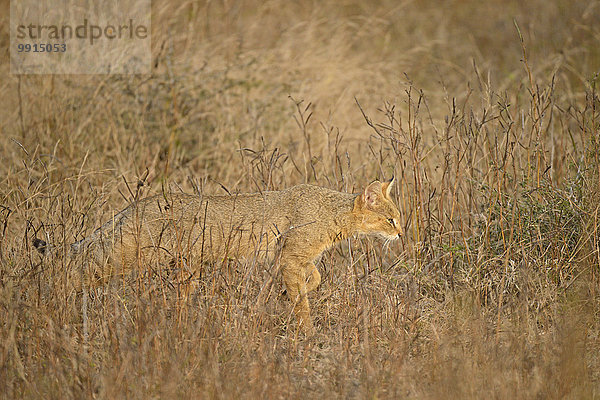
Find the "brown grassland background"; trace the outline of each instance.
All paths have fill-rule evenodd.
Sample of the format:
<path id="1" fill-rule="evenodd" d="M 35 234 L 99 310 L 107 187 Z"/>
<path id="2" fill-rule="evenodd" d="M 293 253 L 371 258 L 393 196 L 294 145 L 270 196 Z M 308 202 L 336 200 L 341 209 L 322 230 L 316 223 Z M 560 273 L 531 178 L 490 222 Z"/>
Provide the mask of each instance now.
<path id="1" fill-rule="evenodd" d="M 0 21 L 0 315 L 0 397 L 5 398 L 587 398 L 600 398 L 600 245 L 598 196 L 600 192 L 600 1 L 541 0 L 355 1 L 154 0 L 152 7 L 153 74 L 145 76 L 19 76 L 9 74 L 8 1 L 3 0 Z M 394 193 L 401 210 L 405 236 L 387 247 L 377 238 L 354 238 L 326 252 L 318 263 L 324 282 L 310 297 L 318 335 L 308 339 L 299 334 L 275 267 L 255 260 L 229 261 L 201 267 L 200 287 L 189 293 L 186 284 L 161 272 L 166 266 L 153 265 L 84 294 L 73 291 L 68 272 L 83 269 L 62 252 L 137 197 L 171 191 L 215 193 L 277 190 L 304 182 L 355 193 L 371 180 L 391 177 L 398 178 Z M 54 255 L 42 259 L 30 243 L 36 235 L 60 247 Z"/>

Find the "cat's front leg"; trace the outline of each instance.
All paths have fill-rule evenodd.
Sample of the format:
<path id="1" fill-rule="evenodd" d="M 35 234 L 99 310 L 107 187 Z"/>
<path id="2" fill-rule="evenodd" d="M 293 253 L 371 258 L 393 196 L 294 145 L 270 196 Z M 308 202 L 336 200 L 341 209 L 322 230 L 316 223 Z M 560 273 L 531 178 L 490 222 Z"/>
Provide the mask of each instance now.
<path id="1" fill-rule="evenodd" d="M 294 304 L 294 313 L 302 330 L 309 336 L 315 334 L 315 329 L 310 314 L 310 308 L 308 300 L 305 273 L 301 263 L 299 263 L 295 260 L 288 260 L 282 259 L 282 263 L 284 266 L 282 271 L 283 275 L 283 279 L 286 286 L 288 295 L 290 299 Z"/>

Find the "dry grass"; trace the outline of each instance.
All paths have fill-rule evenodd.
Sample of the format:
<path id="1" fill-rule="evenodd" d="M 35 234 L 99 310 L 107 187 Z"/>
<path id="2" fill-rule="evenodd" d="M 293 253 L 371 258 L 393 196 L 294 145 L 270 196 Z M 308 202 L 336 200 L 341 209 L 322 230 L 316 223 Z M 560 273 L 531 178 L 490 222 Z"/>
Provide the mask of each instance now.
<path id="1" fill-rule="evenodd" d="M 312 3 L 280 1 L 175 2 L 153 1 L 153 76 L 11 76 L 7 62 L 1 64 L 0 148 L 0 389 L 5 398 L 330 398 L 600 398 L 600 271 L 598 194 L 600 186 L 600 101 L 597 88 L 600 63 L 600 3 L 584 1 L 444 1 L 325 1 Z M 79 267 L 60 252 L 44 260 L 30 248 L 35 235 L 62 246 L 84 236 L 137 195 L 159 193 L 164 189 L 216 193 L 280 188 L 303 182 L 354 192 L 370 180 L 394 173 L 400 179 L 395 194 L 403 213 L 406 236 L 386 249 L 378 239 L 355 239 L 325 253 L 319 264 L 324 282 L 311 298 L 319 334 L 310 340 L 298 336 L 279 278 L 270 281 L 271 267 L 254 261 L 204 266 L 202 285 L 185 300 L 185 287 L 172 279 L 160 279 L 155 266 L 97 289 L 86 299 L 70 290 L 70 273 Z M 0 48 L 8 49 L 8 1 L 3 2 Z"/>

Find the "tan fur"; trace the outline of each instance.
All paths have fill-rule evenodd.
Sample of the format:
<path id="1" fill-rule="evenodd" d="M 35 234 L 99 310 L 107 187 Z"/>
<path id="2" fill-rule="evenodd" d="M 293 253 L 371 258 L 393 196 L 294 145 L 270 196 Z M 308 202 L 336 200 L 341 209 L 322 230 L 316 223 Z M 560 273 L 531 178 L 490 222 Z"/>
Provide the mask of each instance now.
<path id="1" fill-rule="evenodd" d="M 323 251 L 339 241 L 352 235 L 377 233 L 388 239 L 396 239 L 401 233 L 399 213 L 390 196 L 392 181 L 382 183 L 376 181 L 367 186 L 361 194 L 349 194 L 311 185 L 299 185 L 284 190 L 259 193 L 217 196 L 177 194 L 166 196 L 160 195 L 141 200 L 129 206 L 86 238 L 72 245 L 72 253 L 90 253 L 99 265 L 118 265 L 121 270 L 138 267 L 162 258 L 184 261 L 190 268 L 199 268 L 203 263 L 220 261 L 230 258 L 272 257 L 278 252 L 283 277 L 289 296 L 295 303 L 294 311 L 303 329 L 309 333 L 314 332 L 307 295 L 319 285 L 321 277 L 313 262 Z"/>

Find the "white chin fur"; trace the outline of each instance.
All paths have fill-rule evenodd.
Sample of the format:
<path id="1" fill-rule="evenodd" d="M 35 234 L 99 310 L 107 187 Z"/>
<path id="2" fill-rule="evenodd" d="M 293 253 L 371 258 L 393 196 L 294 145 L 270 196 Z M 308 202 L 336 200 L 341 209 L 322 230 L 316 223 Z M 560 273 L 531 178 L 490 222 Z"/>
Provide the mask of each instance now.
<path id="1" fill-rule="evenodd" d="M 377 234 L 384 239 L 389 240 L 397 240 L 398 238 L 398 236 L 396 235 L 390 235 L 386 233 L 381 233 L 381 232 Z"/>

